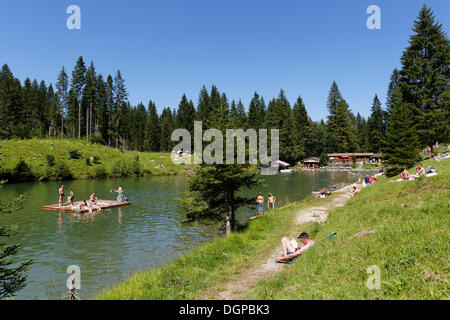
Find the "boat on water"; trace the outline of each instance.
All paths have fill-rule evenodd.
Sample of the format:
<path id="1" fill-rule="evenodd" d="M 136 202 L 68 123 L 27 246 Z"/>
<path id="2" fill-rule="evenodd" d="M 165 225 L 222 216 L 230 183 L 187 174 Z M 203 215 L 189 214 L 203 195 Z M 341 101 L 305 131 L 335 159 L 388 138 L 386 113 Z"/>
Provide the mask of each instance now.
<path id="1" fill-rule="evenodd" d="M 57 205 L 59 204 L 43 206 L 41 208 L 42 210 L 51 211 L 67 212 L 76 213 L 84 213 L 89 212 L 89 209 L 84 206 L 79 210 L 76 209 L 82 206 L 84 201 L 79 201 L 72 204 L 74 205 L 66 204 L 62 206 Z M 105 209 L 124 206 L 132 204 L 128 201 L 106 200 L 102 200 L 98 199 L 96 205 L 98 206 L 103 210 Z"/>

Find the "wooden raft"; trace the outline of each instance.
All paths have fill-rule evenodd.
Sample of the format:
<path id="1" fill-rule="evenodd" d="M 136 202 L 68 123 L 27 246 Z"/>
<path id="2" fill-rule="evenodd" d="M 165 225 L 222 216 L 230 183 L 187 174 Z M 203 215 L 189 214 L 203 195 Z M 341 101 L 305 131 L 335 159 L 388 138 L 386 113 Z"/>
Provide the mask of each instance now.
<path id="1" fill-rule="evenodd" d="M 61 206 L 61 208 L 58 204 L 52 205 L 42 206 L 41 209 L 49 211 L 69 212 L 74 213 L 84 213 L 89 212 L 89 209 L 83 206 L 83 208 L 81 211 L 75 210 L 73 210 L 73 207 L 77 206 L 79 204 L 83 204 L 83 201 L 77 201 L 79 202 L 74 202 L 74 206 L 66 203 Z M 119 207 L 129 205 L 132 203 L 128 201 L 122 202 L 114 200 L 97 200 L 97 201 L 96 205 L 100 207 L 102 210 L 110 208 Z M 86 202 L 89 203 L 89 201 Z"/>

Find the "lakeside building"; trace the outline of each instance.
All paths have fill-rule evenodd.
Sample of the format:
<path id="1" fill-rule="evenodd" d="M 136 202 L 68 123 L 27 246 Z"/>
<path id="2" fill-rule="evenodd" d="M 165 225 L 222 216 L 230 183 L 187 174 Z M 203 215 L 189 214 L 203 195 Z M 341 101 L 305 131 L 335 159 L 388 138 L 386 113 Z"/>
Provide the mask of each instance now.
<path id="1" fill-rule="evenodd" d="M 383 158 L 383 154 L 379 153 L 331 153 L 327 155 L 330 164 L 343 164 L 352 163 L 353 161 L 353 157 L 355 157 L 357 163 L 376 162 L 377 162 Z"/>
<path id="2" fill-rule="evenodd" d="M 316 169 L 320 167 L 320 159 L 316 157 L 310 157 L 308 158 L 303 160 L 304 168 L 312 169 Z"/>

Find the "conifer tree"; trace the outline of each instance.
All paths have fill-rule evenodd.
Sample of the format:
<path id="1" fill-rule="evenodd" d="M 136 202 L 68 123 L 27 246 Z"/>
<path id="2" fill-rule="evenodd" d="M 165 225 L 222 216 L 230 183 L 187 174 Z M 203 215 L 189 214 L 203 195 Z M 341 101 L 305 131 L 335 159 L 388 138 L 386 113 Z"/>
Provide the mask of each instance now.
<path id="1" fill-rule="evenodd" d="M 306 147 L 306 143 L 307 135 L 309 120 L 305 106 L 300 96 L 299 95 L 296 102 L 293 107 L 292 114 L 292 133 L 293 155 L 294 159 L 298 161 L 302 160 L 307 154 Z"/>
<path id="2" fill-rule="evenodd" d="M 56 92 L 59 100 L 59 104 L 60 108 L 59 112 L 61 116 L 61 138 L 65 137 L 64 136 L 64 119 L 68 103 L 68 76 L 63 66 L 61 71 L 58 76 L 56 87 L 57 91 Z"/>
<path id="3" fill-rule="evenodd" d="M 371 111 L 371 115 L 367 121 L 368 131 L 369 144 L 372 152 L 381 152 L 384 136 L 383 109 L 382 111 L 381 103 L 376 94 L 373 101 L 373 105 Z"/>
<path id="4" fill-rule="evenodd" d="M 450 104 L 449 94 L 450 76 L 450 44 L 441 24 L 436 22 L 432 10 L 424 5 L 420 11 L 417 19 L 414 23 L 413 34 L 410 39 L 409 44 L 401 58 L 402 68 L 400 72 L 400 85 L 402 89 L 403 101 L 410 105 L 414 120 L 417 124 L 418 135 L 421 146 L 431 145 L 437 141 L 446 141 L 450 138 L 449 134 L 450 120 L 449 114 Z"/>
<path id="5" fill-rule="evenodd" d="M 80 56 L 72 73 L 71 87 L 73 95 L 75 96 L 78 106 L 78 138 L 81 138 L 81 105 L 85 86 L 86 82 L 86 69 L 85 64 L 82 57 Z"/>
<path id="6" fill-rule="evenodd" d="M 418 160 L 419 152 L 417 135 L 415 133 L 416 124 L 413 115 L 413 106 L 409 103 L 403 100 L 401 89 L 398 87 L 394 94 L 395 103 L 392 105 L 391 114 L 389 121 L 388 128 L 384 150 L 385 157 L 391 165 L 398 166 L 411 166 Z"/>

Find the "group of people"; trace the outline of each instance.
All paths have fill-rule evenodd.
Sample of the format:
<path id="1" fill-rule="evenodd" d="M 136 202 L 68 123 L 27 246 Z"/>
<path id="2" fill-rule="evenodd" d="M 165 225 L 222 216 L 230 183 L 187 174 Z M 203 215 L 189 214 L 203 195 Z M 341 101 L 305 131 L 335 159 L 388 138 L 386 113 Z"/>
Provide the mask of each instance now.
<path id="1" fill-rule="evenodd" d="M 426 171 L 424 167 L 423 167 L 421 163 L 420 162 L 416 168 L 416 170 L 415 174 L 410 175 L 407 168 L 405 167 L 400 175 L 400 179 L 404 180 L 408 180 L 417 178 L 421 176 L 425 176 L 426 175 Z"/>
<path id="2" fill-rule="evenodd" d="M 366 175 L 363 180 L 363 186 L 364 188 L 371 185 L 375 184 L 377 181 L 376 177 L 372 176 Z"/>
<path id="3" fill-rule="evenodd" d="M 66 204 L 63 202 L 65 193 L 64 188 L 65 188 L 63 184 L 59 189 L 58 193 L 59 195 L 59 207 L 62 207 L 64 205 L 70 205 L 72 210 L 79 212 L 86 209 L 91 213 L 95 210 L 100 212 L 102 209 L 98 203 L 98 199 L 95 192 L 90 195 L 89 200 L 84 200 L 75 204 L 74 201 L 74 193 L 73 188 L 69 193 Z M 126 199 L 121 185 L 117 190 L 112 189 L 110 192 L 118 193 L 117 201 L 125 201 Z"/>
<path id="4" fill-rule="evenodd" d="M 264 212 L 264 201 L 265 203 L 264 197 L 260 191 L 256 201 L 258 205 L 258 208 L 259 216 L 262 216 Z M 271 210 L 275 209 L 275 207 L 276 197 L 271 194 L 272 193 L 268 193 L 268 197 L 267 206 L 269 210 Z"/>

